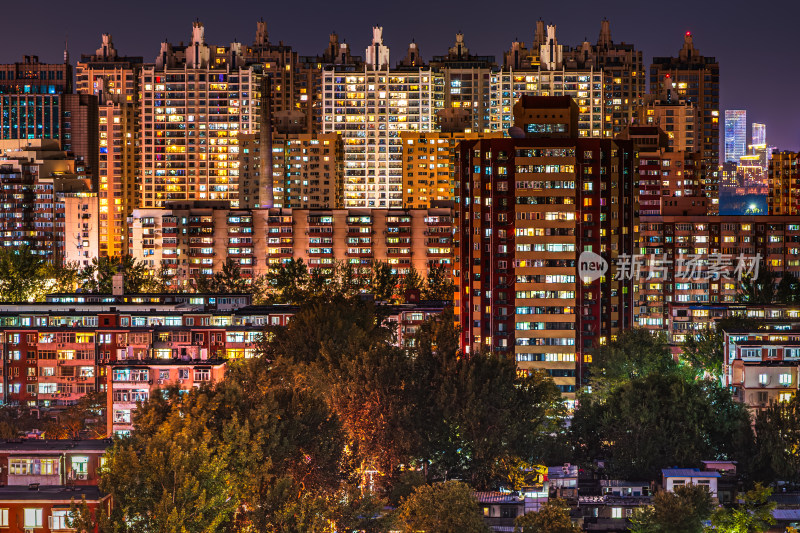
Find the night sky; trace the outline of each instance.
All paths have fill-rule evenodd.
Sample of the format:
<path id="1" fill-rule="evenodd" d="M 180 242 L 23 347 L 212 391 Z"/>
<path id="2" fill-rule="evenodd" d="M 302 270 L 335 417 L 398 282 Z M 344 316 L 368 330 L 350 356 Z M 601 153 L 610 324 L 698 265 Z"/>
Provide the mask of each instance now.
<path id="1" fill-rule="evenodd" d="M 327 45 L 329 33 L 335 30 L 351 47 L 352 54 L 362 55 L 371 38 L 371 25 L 383 25 L 385 42 L 390 46 L 392 66 L 402 58 L 412 37 L 419 44 L 424 58 L 445 54 L 457 31 L 463 31 L 471 54 L 496 56 L 499 63 L 514 38 L 530 43 L 537 19 L 556 24 L 559 43 L 577 47 L 585 38 L 595 43 L 603 16 L 610 20 L 613 41 L 632 43 L 643 52 L 646 69 L 652 56 L 677 56 L 685 31 L 692 31 L 695 45 L 703 55 L 716 56 L 721 65 L 721 109 L 747 109 L 749 122 L 767 123 L 767 142 L 782 149 L 800 150 L 800 63 L 797 28 L 800 17 L 800 0 L 672 0 L 662 1 L 628 0 L 606 1 L 590 0 L 537 2 L 512 0 L 494 1 L 479 0 L 441 1 L 306 1 L 198 0 L 191 2 L 141 0 L 136 2 L 87 0 L 79 2 L 41 0 L 37 2 L 4 2 L 2 10 L 3 30 L 0 36 L 0 62 L 20 61 L 24 54 L 38 55 L 41 61 L 60 62 L 66 35 L 73 64 L 81 54 L 91 53 L 99 46 L 101 32 L 112 32 L 115 45 L 122 55 L 143 55 L 146 61 L 153 61 L 164 38 L 176 43 L 190 40 L 191 22 L 198 17 L 205 25 L 208 44 L 226 44 L 234 40 L 251 43 L 259 16 L 267 21 L 271 42 L 284 41 L 306 56 L 320 53 Z"/>

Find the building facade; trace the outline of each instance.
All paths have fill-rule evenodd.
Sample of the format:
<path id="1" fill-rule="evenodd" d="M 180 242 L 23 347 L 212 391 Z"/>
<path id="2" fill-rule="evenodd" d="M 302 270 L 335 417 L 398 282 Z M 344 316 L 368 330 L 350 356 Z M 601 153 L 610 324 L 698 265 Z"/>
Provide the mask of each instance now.
<path id="1" fill-rule="evenodd" d="M 796 152 L 784 151 L 775 151 L 768 163 L 768 198 L 769 214 L 778 215 L 795 215 L 800 214 L 800 167 L 797 163 L 800 159 L 800 154 Z"/>
<path id="2" fill-rule="evenodd" d="M 90 181 L 85 175 L 76 172 L 77 165 L 75 160 L 59 149 L 59 142 L 50 140 L 33 140 L 29 141 L 0 141 L 0 204 L 4 207 L 0 216 L 0 245 L 15 248 L 26 246 L 49 262 L 59 264 L 64 260 L 66 242 L 65 197 L 75 193 L 86 193 L 90 191 Z"/>
<path id="3" fill-rule="evenodd" d="M 76 67 L 76 89 L 79 94 L 94 95 L 98 100 L 98 158 L 95 172 L 100 213 L 98 232 L 100 256 L 120 256 L 127 253 L 126 221 L 138 201 L 138 187 L 137 178 L 139 167 L 137 138 L 139 118 L 139 71 L 143 63 L 143 58 L 119 56 L 110 34 L 103 34 L 101 44 L 94 54 L 82 56 Z"/>
<path id="4" fill-rule="evenodd" d="M 389 49 L 382 42 L 382 27 L 373 29 L 373 43 L 367 50 L 367 61 L 360 65 L 334 65 L 324 67 L 322 75 L 322 100 L 323 116 L 322 129 L 324 133 L 341 133 L 344 145 L 344 208 L 400 208 L 403 201 L 403 150 L 401 131 L 431 132 L 436 130 L 436 112 L 443 107 L 444 76 L 428 67 L 412 67 L 401 70 L 390 70 L 389 65 Z"/>
<path id="5" fill-rule="evenodd" d="M 223 203 L 170 204 L 164 209 L 136 209 L 131 219 L 129 248 L 132 256 L 154 269 L 163 268 L 165 273 L 176 285 L 187 285 L 199 276 L 212 274 L 221 270 L 227 259 L 237 262 L 243 277 L 252 278 L 268 273 L 268 269 L 291 259 L 302 260 L 311 269 L 331 269 L 335 263 L 349 263 L 360 275 L 370 273 L 374 261 L 388 262 L 399 274 L 405 274 L 412 266 L 421 273 L 426 273 L 431 266 L 445 265 L 450 271 L 453 258 L 453 209 L 449 206 L 423 210 L 383 209 L 345 210 L 303 209 L 231 210 Z"/>
<path id="6" fill-rule="evenodd" d="M 190 46 L 175 46 L 165 41 L 154 64 L 142 67 L 139 84 L 141 88 L 139 138 L 141 153 L 141 195 L 140 206 L 144 208 L 159 207 L 172 200 L 214 200 L 235 201 L 238 195 L 238 133 L 258 133 L 263 105 L 262 76 L 258 67 L 245 65 L 241 43 L 234 43 L 227 47 L 210 46 L 205 42 L 203 24 L 194 22 Z"/>
<path id="7" fill-rule="evenodd" d="M 455 298 L 462 332 L 462 349 L 469 353 L 484 350 L 514 352 L 519 368 L 545 370 L 569 399 L 581 384 L 585 364 L 591 362 L 587 352 L 593 346 L 608 342 L 622 329 L 632 323 L 634 286 L 628 281 L 608 275 L 593 283 L 583 283 L 579 273 L 579 258 L 583 252 L 597 253 L 610 263 L 620 255 L 634 250 L 637 208 L 633 199 L 634 163 L 632 146 L 626 140 L 528 138 L 462 142 L 457 169 L 461 185 L 458 223 L 457 278 L 459 293 Z"/>
<path id="8" fill-rule="evenodd" d="M 458 132 L 445 133 L 441 132 L 424 133 L 420 132 L 401 132 L 403 148 L 403 206 L 408 209 L 427 209 L 437 202 L 449 202 L 458 197 L 454 166 L 456 154 L 460 142 L 485 138 L 503 138 L 502 132 L 474 132 L 470 133 Z"/>
<path id="9" fill-rule="evenodd" d="M 735 398 L 755 412 L 765 409 L 772 403 L 789 401 L 798 392 L 798 381 L 800 366 L 800 332 L 796 329 L 788 331 L 725 331 L 723 377 L 725 385 L 731 388 Z"/>
<path id="10" fill-rule="evenodd" d="M 746 110 L 725 110 L 725 127 L 724 132 L 725 154 L 725 162 L 738 164 L 741 157 L 746 154 L 747 142 L 747 114 Z"/>
<path id="11" fill-rule="evenodd" d="M 677 57 L 654 57 L 650 70 L 650 94 L 661 94 L 665 88 L 665 80 L 670 79 L 677 85 L 677 92 L 680 97 L 697 106 L 700 115 L 697 127 L 700 131 L 701 139 L 700 151 L 706 166 L 710 170 L 706 173 L 704 187 L 705 195 L 710 198 L 709 213 L 714 214 L 718 212 L 718 175 L 720 142 L 719 135 L 720 108 L 719 99 L 719 65 L 714 57 L 702 56 L 694 46 L 692 33 L 687 32 L 684 37 L 684 44 Z"/>
<path id="12" fill-rule="evenodd" d="M 769 269 L 778 276 L 785 271 L 800 275 L 800 222 L 792 217 L 748 216 L 676 216 L 644 217 L 640 219 L 639 235 L 640 241 L 635 259 L 639 282 L 636 322 L 638 326 L 662 330 L 667 323 L 668 307 L 671 303 L 691 303 L 700 304 L 735 303 L 742 287 L 738 275 L 757 275 Z"/>

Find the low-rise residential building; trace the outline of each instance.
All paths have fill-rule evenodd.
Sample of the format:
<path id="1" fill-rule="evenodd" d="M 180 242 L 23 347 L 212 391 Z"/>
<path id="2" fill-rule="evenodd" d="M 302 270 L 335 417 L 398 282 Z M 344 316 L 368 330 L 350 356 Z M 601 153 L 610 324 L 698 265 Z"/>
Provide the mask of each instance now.
<path id="1" fill-rule="evenodd" d="M 34 439 L 24 439 L 16 441 L 8 441 L 0 443 L 0 484 L 26 486 L 30 484 L 38 484 L 42 486 L 52 486 L 75 485 L 83 486 L 98 485 L 99 469 L 103 464 L 105 451 L 112 445 L 110 440 Z"/>
<path id="2" fill-rule="evenodd" d="M 582 520 L 584 531 L 606 532 L 621 531 L 628 531 L 630 524 L 629 520 L 638 508 L 648 506 L 653 502 L 650 496 L 619 496 L 611 494 L 597 495 L 579 496 L 578 512 Z"/>
<path id="3" fill-rule="evenodd" d="M 264 327 L 285 327 L 300 307 L 291 304 L 251 306 L 249 295 L 158 294 L 136 295 L 79 294 L 50 294 L 44 304 L 0 304 L 0 344 L 2 360 L 2 399 L 4 403 L 39 408 L 56 408 L 74 404 L 88 392 L 107 392 L 109 435 L 121 435 L 131 429 L 131 412 L 137 401 L 146 401 L 155 389 L 177 385 L 183 390 L 222 379 L 227 360 L 255 357 Z M 449 303 L 442 300 L 396 305 L 379 304 L 388 326 L 395 330 L 396 344 L 408 347 L 422 322 L 443 312 Z"/>
<path id="4" fill-rule="evenodd" d="M 600 480 L 601 490 L 603 495 L 609 495 L 619 497 L 635 497 L 650 496 L 652 492 L 649 483 L 637 481 L 613 480 Z"/>
<path id="5" fill-rule="evenodd" d="M 800 328 L 790 331 L 737 331 L 725 332 L 723 380 L 733 390 L 735 398 L 744 403 L 752 410 L 756 411 L 766 408 L 770 403 L 778 401 L 788 401 L 798 390 L 800 363 Z"/>
<path id="6" fill-rule="evenodd" d="M 102 494 L 96 486 L 44 486 L 33 484 L 29 486 L 10 486 L 0 487 L 0 528 L 6 528 L 12 532 L 38 532 L 47 533 L 61 531 L 70 531 L 69 520 L 72 504 L 81 504 L 85 500 L 90 512 L 96 516 L 102 510 L 108 513 L 111 507 L 111 496 Z"/>
<path id="7" fill-rule="evenodd" d="M 482 509 L 484 521 L 493 531 L 512 531 L 516 517 L 521 516 L 525 513 L 525 498 L 516 494 L 505 492 L 486 491 L 488 492 L 476 492 L 475 495 L 479 505 Z"/>
<path id="8" fill-rule="evenodd" d="M 706 489 L 714 499 L 718 493 L 718 481 L 721 476 L 719 472 L 713 471 L 702 471 L 696 468 L 670 468 L 668 469 L 662 469 L 662 488 L 669 492 L 673 492 L 677 488 L 691 484 L 700 486 Z"/>
<path id="9" fill-rule="evenodd" d="M 161 359 L 142 357 L 134 357 L 112 361 L 107 364 L 106 379 L 107 403 L 107 427 L 109 436 L 122 437 L 130 435 L 133 428 L 133 415 L 138 403 L 148 401 L 151 395 L 160 390 L 175 386 L 184 391 L 218 382 L 225 376 L 225 359 L 198 359 L 187 355 L 180 358 Z M 215 340 L 222 341 L 221 335 Z"/>
<path id="10" fill-rule="evenodd" d="M 708 304 L 700 304 L 672 302 L 668 305 L 667 335 L 669 343 L 676 347 L 683 344 L 690 335 L 699 333 L 715 325 L 719 320 L 737 317 L 760 321 L 762 330 L 778 332 L 782 331 L 800 330 L 800 305 L 762 304 L 732 303 Z"/>

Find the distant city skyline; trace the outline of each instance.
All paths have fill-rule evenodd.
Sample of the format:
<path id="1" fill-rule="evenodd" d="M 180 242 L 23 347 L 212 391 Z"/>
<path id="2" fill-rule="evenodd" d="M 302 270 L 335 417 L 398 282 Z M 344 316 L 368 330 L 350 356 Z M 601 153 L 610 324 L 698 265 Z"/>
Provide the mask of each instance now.
<path id="1" fill-rule="evenodd" d="M 582 1 L 543 6 L 511 1 L 498 14 L 487 17 L 484 4 L 461 3 L 457 11 L 447 5 L 426 5 L 427 11 L 398 12 L 390 6 L 353 2 L 344 9 L 340 5 L 312 2 L 268 6 L 248 0 L 237 5 L 237 10 L 221 11 L 217 3 L 201 0 L 188 9 L 183 5 L 144 1 L 123 15 L 97 0 L 89 0 L 77 8 L 68 4 L 58 4 L 35 13 L 22 4 L 4 5 L 4 16 L 13 22 L 0 49 L 0 62 L 22 61 L 22 55 L 38 55 L 42 61 L 61 62 L 66 38 L 73 64 L 81 54 L 93 53 L 102 33 L 112 33 L 118 49 L 124 55 L 142 55 L 146 61 L 154 61 L 161 41 L 189 42 L 192 21 L 196 18 L 205 23 L 208 43 L 252 42 L 257 19 L 267 20 L 271 42 L 282 41 L 304 55 L 315 55 L 323 51 L 333 30 L 359 54 L 369 44 L 372 25 L 383 25 L 386 43 L 391 49 L 391 65 L 400 60 L 412 39 L 418 44 L 423 58 L 444 54 L 460 30 L 472 54 L 493 55 L 502 63 L 502 54 L 516 38 L 531 43 L 536 19 L 558 25 L 558 42 L 575 47 L 585 40 L 596 42 L 602 18 L 610 19 L 613 41 L 630 43 L 643 52 L 647 70 L 653 57 L 677 55 L 685 31 L 692 31 L 701 54 L 718 58 L 721 72 L 720 109 L 747 109 L 750 120 L 770 126 L 768 144 L 784 150 L 800 150 L 800 101 L 779 98 L 775 95 L 790 95 L 799 81 L 800 75 L 785 66 L 793 64 L 792 10 L 800 11 L 794 3 L 774 2 L 781 9 L 753 9 L 748 4 L 736 5 L 716 1 L 659 10 L 657 16 L 634 1 L 622 0 L 611 6 Z M 769 84 L 759 77 L 741 75 L 755 62 L 770 73 Z M 764 34 L 764 39 L 737 38 Z M 763 43 L 754 47 L 754 39 Z"/>

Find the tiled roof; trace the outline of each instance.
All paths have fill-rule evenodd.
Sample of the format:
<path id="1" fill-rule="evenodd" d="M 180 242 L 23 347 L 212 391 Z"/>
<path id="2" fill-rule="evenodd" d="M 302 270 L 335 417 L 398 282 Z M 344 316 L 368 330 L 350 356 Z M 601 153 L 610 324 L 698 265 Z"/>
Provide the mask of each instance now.
<path id="1" fill-rule="evenodd" d="M 516 504 L 524 502 L 519 496 L 515 496 L 509 493 L 496 492 L 492 491 L 481 491 L 479 492 L 475 492 L 475 496 L 480 503 L 497 503 Z"/>

